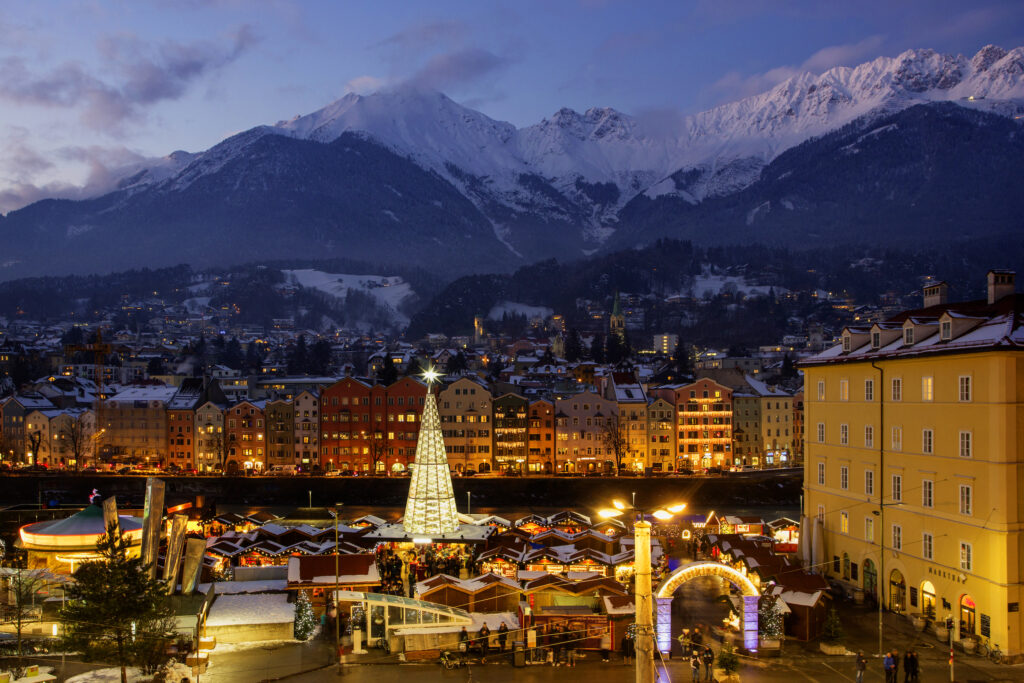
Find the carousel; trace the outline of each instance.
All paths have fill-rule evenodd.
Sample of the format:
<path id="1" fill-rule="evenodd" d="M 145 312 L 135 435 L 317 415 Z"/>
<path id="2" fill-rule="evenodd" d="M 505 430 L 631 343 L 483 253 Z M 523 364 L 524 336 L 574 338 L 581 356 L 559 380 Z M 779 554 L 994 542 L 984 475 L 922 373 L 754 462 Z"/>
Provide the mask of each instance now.
<path id="1" fill-rule="evenodd" d="M 46 569 L 55 574 L 73 574 L 79 563 L 101 559 L 96 549 L 97 542 L 105 533 L 104 513 L 100 506 L 91 504 L 83 510 L 65 519 L 43 521 L 23 526 L 19 531 L 18 546 L 26 551 L 28 556 L 28 569 Z M 139 518 L 119 514 L 119 527 L 130 546 L 129 555 L 136 558 L 140 553 L 143 521 Z"/>

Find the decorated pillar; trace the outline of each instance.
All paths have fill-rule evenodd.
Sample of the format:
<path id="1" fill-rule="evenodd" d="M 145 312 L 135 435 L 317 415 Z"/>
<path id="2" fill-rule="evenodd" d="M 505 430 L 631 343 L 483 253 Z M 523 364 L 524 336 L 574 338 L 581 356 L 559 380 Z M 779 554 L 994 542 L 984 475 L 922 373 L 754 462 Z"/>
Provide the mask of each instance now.
<path id="1" fill-rule="evenodd" d="M 663 653 L 669 653 L 671 649 L 671 613 L 672 597 L 656 597 L 657 609 L 656 637 L 658 650 Z"/>
<path id="2" fill-rule="evenodd" d="M 742 625 L 743 646 L 746 650 L 752 653 L 757 651 L 759 642 L 758 637 L 759 632 L 758 619 L 758 604 L 760 597 L 759 595 L 742 595 L 743 604 Z"/>

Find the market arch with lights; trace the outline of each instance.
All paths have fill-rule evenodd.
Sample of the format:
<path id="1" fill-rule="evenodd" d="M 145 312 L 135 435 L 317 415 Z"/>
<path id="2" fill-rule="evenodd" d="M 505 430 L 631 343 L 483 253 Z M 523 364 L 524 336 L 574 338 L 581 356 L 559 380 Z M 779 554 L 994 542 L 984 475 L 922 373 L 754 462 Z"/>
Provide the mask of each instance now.
<path id="1" fill-rule="evenodd" d="M 699 561 L 689 563 L 678 568 L 662 581 L 655 592 L 657 604 L 657 640 L 659 649 L 663 652 L 669 652 L 671 647 L 671 605 L 675 590 L 685 582 L 699 577 L 712 576 L 728 580 L 741 591 L 743 606 L 741 617 L 741 629 L 743 637 L 743 646 L 747 651 L 754 652 L 758 649 L 758 605 L 760 594 L 757 588 L 747 576 L 730 566 L 716 562 Z"/>

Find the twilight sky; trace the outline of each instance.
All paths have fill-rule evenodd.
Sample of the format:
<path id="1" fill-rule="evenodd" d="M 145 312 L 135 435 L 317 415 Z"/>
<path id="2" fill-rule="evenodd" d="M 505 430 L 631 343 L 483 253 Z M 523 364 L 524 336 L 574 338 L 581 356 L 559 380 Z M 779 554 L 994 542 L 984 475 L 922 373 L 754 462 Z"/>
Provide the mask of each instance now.
<path id="1" fill-rule="evenodd" d="M 1024 3 L 1019 0 L 860 0 L 853 2 L 802 0 L 519 0 L 515 2 L 271 0 L 50 0 L 46 2 L 0 1 L 0 213 L 46 196 L 80 196 L 108 183 L 108 169 L 175 150 L 200 151 L 241 130 L 313 111 L 351 91 L 363 93 L 407 81 L 438 89 L 460 102 L 518 126 L 532 125 L 562 107 L 610 106 L 630 114 L 669 109 L 690 113 L 766 89 L 801 71 L 821 72 L 835 65 L 852 65 L 914 47 L 971 55 L 989 42 L 1007 48 L 1024 45 Z"/>

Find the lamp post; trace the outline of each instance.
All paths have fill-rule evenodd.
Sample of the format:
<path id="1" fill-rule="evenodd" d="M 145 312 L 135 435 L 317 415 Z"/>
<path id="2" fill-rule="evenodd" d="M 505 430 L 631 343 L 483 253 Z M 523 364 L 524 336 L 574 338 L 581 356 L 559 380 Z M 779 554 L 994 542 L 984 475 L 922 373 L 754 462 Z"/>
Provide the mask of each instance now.
<path id="1" fill-rule="evenodd" d="M 334 524 L 335 548 L 334 547 L 335 563 L 335 583 L 333 595 L 333 601 L 335 613 L 335 652 L 340 665 L 341 660 L 340 645 L 340 606 L 338 600 L 339 566 L 339 531 L 338 529 L 339 519 L 342 503 L 336 503 L 334 508 L 330 512 L 333 518 Z"/>
<path id="2" fill-rule="evenodd" d="M 636 683 L 655 683 L 653 608 L 651 556 L 651 523 L 644 518 L 645 510 L 635 506 L 635 492 L 633 498 L 634 504 L 629 505 L 616 499 L 612 502 L 614 507 L 600 510 L 599 515 L 604 518 L 613 518 L 621 516 L 628 511 L 633 519 L 634 543 L 634 568 L 635 584 L 634 597 L 636 612 L 636 622 L 635 639 L 636 643 L 635 678 Z M 653 510 L 652 516 L 659 520 L 666 521 L 686 508 L 686 504 L 678 503 Z"/>

